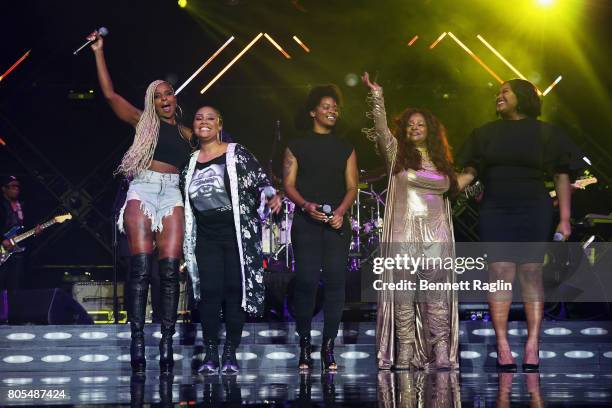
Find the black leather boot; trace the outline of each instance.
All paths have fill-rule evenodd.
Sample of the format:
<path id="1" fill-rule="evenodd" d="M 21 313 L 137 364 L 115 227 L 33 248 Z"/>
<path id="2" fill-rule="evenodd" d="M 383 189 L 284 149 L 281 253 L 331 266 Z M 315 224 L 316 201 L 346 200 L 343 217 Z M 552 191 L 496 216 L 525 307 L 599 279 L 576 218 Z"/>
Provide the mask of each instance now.
<path id="1" fill-rule="evenodd" d="M 226 340 L 223 351 L 222 356 L 222 366 L 221 371 L 225 374 L 231 374 L 239 372 L 239 368 L 236 356 L 236 351 L 237 345 L 231 342 Z"/>
<path id="2" fill-rule="evenodd" d="M 159 345 L 160 358 L 159 363 L 161 373 L 166 374 L 171 373 L 174 365 L 173 352 L 173 336 L 175 332 L 175 326 L 180 292 L 179 285 L 179 259 L 173 258 L 167 258 L 159 260 L 160 292 L 161 339 Z"/>
<path id="3" fill-rule="evenodd" d="M 207 340 L 204 345 L 205 349 L 205 356 L 202 364 L 198 369 L 198 373 L 205 374 L 214 374 L 218 373 L 220 365 L 219 360 L 218 345 L 216 340 Z"/>
<path id="4" fill-rule="evenodd" d="M 301 370 L 312 370 L 313 361 L 311 355 L 312 351 L 311 338 L 310 334 L 306 336 L 300 336 L 300 345 L 299 368 Z"/>
<path id="5" fill-rule="evenodd" d="M 130 271 L 128 291 L 128 317 L 130 322 L 131 336 L 130 354 L 132 371 L 136 374 L 144 374 L 146 369 L 146 360 L 145 356 L 146 352 L 144 334 L 145 316 L 149 283 L 150 282 L 152 254 L 142 254 L 132 255 L 130 258 Z"/>
<path id="6" fill-rule="evenodd" d="M 323 343 L 321 349 L 321 366 L 323 371 L 336 371 L 338 367 L 335 361 L 334 352 L 334 338 L 324 338 Z"/>

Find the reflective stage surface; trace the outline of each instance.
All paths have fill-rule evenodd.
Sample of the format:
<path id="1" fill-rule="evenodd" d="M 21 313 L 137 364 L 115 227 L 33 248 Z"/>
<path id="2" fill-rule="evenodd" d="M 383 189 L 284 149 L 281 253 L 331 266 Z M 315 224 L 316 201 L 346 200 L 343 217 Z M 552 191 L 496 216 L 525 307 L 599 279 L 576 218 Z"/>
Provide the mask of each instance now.
<path id="1" fill-rule="evenodd" d="M 204 376 L 185 373 L 160 377 L 150 370 L 145 377 L 131 377 L 129 372 L 116 371 L 74 372 L 51 373 L 47 372 L 4 372 L 0 374 L 0 404 L 27 406 L 142 406 L 150 404 L 154 406 L 311 406 L 446 407 L 539 406 L 610 406 L 612 402 L 612 372 L 539 373 L 449 372 L 341 372 L 321 375 L 319 369 L 305 375 L 286 369 L 279 371 L 246 370 L 236 376 Z"/>
<path id="2" fill-rule="evenodd" d="M 293 323 L 252 323 L 246 324 L 238 356 L 242 371 L 234 376 L 211 376 L 193 375 L 191 369 L 202 363 L 201 331 L 193 324 L 179 325 L 175 339 L 175 376 L 159 378 L 158 360 L 159 325 L 146 325 L 147 375 L 143 378 L 131 378 L 129 355 L 129 328 L 125 325 L 69 326 L 0 326 L 0 405 L 41 406 L 194 406 L 211 407 L 250 406 L 295 407 L 325 406 L 382 407 L 474 407 L 519 406 L 612 407 L 612 321 L 544 322 L 540 354 L 541 374 L 495 373 L 495 335 L 490 323 L 481 321 L 461 322 L 460 357 L 461 372 L 376 372 L 374 322 L 343 323 L 335 348 L 340 369 L 337 374 L 320 375 L 318 346 L 312 354 L 316 369 L 309 375 L 299 375 L 297 368 L 299 346 Z M 510 339 L 519 368 L 522 361 L 522 346 L 526 332 L 524 322 L 511 322 L 509 326 Z M 311 333 L 318 345 L 322 327 L 316 322 Z"/>

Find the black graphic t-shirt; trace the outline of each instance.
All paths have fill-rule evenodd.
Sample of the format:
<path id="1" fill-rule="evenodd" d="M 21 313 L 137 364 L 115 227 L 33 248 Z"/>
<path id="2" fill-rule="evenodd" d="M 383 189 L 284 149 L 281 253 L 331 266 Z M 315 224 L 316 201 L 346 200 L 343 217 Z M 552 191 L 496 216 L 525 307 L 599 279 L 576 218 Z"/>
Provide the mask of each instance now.
<path id="1" fill-rule="evenodd" d="M 236 239 L 230 194 L 229 179 L 226 169 L 226 159 L 224 155 L 204 163 L 197 162 L 189 189 L 189 196 L 196 220 L 198 237 L 207 240 L 223 241 Z"/>

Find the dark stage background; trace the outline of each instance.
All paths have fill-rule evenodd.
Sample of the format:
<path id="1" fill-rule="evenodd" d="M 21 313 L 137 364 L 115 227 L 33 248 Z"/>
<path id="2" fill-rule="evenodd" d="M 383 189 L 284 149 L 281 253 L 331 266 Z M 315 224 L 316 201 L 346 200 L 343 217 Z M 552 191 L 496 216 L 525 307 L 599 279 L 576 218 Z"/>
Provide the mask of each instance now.
<path id="1" fill-rule="evenodd" d="M 495 118 L 493 99 L 499 83 L 447 35 L 432 51 L 428 48 L 443 32 L 451 31 L 504 80 L 517 76 L 475 37 L 479 33 L 543 91 L 561 74 L 564 78 L 544 99 L 543 119 L 563 126 L 594 164 L 590 171 L 599 178 L 599 184 L 575 197 L 576 216 L 587 212 L 610 213 L 611 202 L 607 187 L 612 170 L 610 133 L 612 114 L 609 32 L 610 2 L 604 0 L 560 1 L 549 8 L 539 7 L 535 1 L 495 1 L 249 0 L 189 1 L 187 8 L 179 8 L 176 1 L 106 1 L 35 1 L 3 2 L 0 17 L 0 69 L 2 73 L 31 48 L 31 54 L 0 82 L 0 136 L 6 145 L 0 147 L 0 174 L 17 174 L 22 180 L 22 196 L 29 204 L 29 225 L 70 209 L 76 218 L 71 222 L 54 228 L 29 243 L 29 286 L 56 286 L 66 272 L 80 274 L 89 271 L 95 280 L 111 277 L 111 211 L 118 183 L 111 175 L 132 139 L 133 130 L 116 118 L 98 90 L 93 54 L 88 48 L 76 56 L 71 55 L 89 32 L 102 25 L 111 30 L 105 41 L 106 57 L 117 92 L 137 106 L 142 108 L 145 88 L 154 79 L 165 79 L 178 87 L 232 35 L 237 38 L 178 95 L 188 125 L 195 110 L 206 103 L 218 106 L 224 115 L 224 129 L 266 163 L 271 153 L 275 121 L 280 119 L 283 141 L 295 134 L 293 116 L 313 84 L 335 82 L 342 88 L 345 102 L 339 131 L 356 146 L 360 169 L 376 169 L 382 164 L 360 130 L 371 125 L 366 117 L 365 89 L 357 78 L 366 69 L 385 87 L 388 114 L 396 114 L 409 104 L 430 108 L 446 125 L 452 146 L 457 150 L 473 128 Z M 263 37 L 202 96 L 200 90 L 259 32 L 268 32 L 292 57 L 285 58 Z M 295 34 L 312 50 L 308 54 L 291 39 Z M 406 44 L 416 35 L 420 38 L 410 46 Z"/>

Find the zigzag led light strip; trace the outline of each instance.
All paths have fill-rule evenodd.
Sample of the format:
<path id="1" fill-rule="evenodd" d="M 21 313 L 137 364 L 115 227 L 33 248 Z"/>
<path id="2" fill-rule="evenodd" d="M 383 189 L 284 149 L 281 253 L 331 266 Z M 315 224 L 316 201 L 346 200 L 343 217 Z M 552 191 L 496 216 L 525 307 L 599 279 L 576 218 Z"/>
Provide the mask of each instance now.
<path id="1" fill-rule="evenodd" d="M 263 35 L 263 33 L 259 33 L 245 48 L 212 79 L 200 92 L 202 94 L 206 92 L 227 70 L 253 46 Z"/>
<path id="2" fill-rule="evenodd" d="M 175 93 L 177 95 L 194 79 L 207 65 L 223 51 L 230 42 L 234 40 L 234 35 L 227 40 L 225 44 L 224 44 L 197 70 L 188 78 L 178 89 Z"/>

